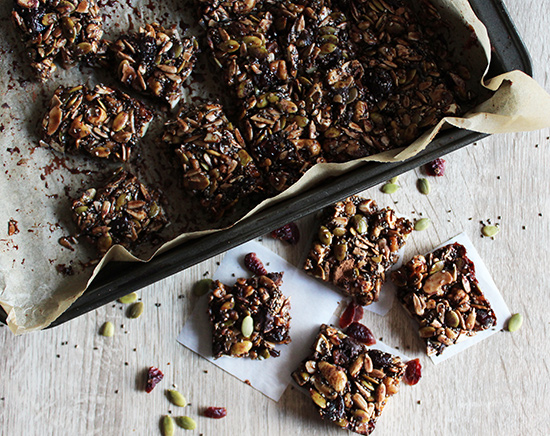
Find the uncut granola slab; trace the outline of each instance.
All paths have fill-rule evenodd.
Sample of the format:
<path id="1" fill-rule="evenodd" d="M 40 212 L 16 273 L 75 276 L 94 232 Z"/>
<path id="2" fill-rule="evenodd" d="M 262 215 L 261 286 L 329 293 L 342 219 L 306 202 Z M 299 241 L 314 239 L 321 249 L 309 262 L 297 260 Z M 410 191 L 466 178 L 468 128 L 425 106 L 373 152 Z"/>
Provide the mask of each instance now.
<path id="1" fill-rule="evenodd" d="M 289 333 L 290 325 L 290 300 L 283 295 L 279 288 L 283 273 L 269 273 L 266 275 L 256 276 L 249 279 L 239 278 L 233 286 L 229 286 L 217 281 L 212 284 L 213 289 L 209 298 L 208 313 L 213 329 L 213 352 L 215 359 L 222 356 L 239 357 L 249 357 L 253 359 L 262 359 L 279 356 L 281 352 L 275 349 L 275 344 L 285 344 L 291 341 Z"/>
<path id="2" fill-rule="evenodd" d="M 241 134 L 227 119 L 220 104 L 208 103 L 199 106 L 183 108 L 177 117 L 166 124 L 163 140 L 175 150 L 183 168 L 183 183 L 185 188 L 195 194 L 214 220 L 221 218 L 226 211 L 251 194 L 261 192 L 262 188 L 262 181 L 255 163 L 246 150 Z"/>
<path id="3" fill-rule="evenodd" d="M 55 92 L 50 102 L 50 106 L 42 121 L 41 130 L 42 138 L 41 145 L 50 147 L 59 152 L 75 152 L 82 151 L 96 157 L 113 159 L 123 161 L 128 161 L 137 143 L 145 134 L 149 125 L 153 118 L 153 113 L 149 110 L 139 101 L 118 90 L 102 85 L 96 85 L 92 90 L 83 84 L 75 87 L 66 87 L 60 86 Z"/>
<path id="4" fill-rule="evenodd" d="M 129 248 L 142 241 L 149 235 L 162 229 L 168 222 L 160 203 L 160 194 L 154 190 L 148 188 L 138 180 L 136 176 L 121 169 L 116 172 L 113 177 L 104 187 L 88 189 L 78 198 L 73 201 L 72 206 L 73 218 L 81 234 L 87 237 L 97 248 L 100 254 L 104 254 L 113 244 L 119 244 Z"/>
<path id="5" fill-rule="evenodd" d="M 368 435 L 374 430 L 376 422 L 387 402 L 388 398 L 398 392 L 400 382 L 406 366 L 399 357 L 367 347 L 340 331 L 327 325 L 322 325 L 313 346 L 313 353 L 301 363 L 300 367 L 293 372 L 292 376 L 298 385 L 308 390 L 312 400 L 322 417 L 345 429 L 361 434 Z"/>
<path id="6" fill-rule="evenodd" d="M 99 8 L 94 0 L 14 0 L 12 19 L 27 48 L 27 56 L 39 80 L 46 81 L 56 70 L 55 61 L 60 57 L 63 68 L 69 68 L 82 60 L 91 61 L 100 48 L 103 32 L 102 27 L 103 21 Z"/>
<path id="7" fill-rule="evenodd" d="M 392 280 L 398 287 L 398 298 L 412 318 L 419 322 L 419 336 L 425 340 L 428 355 L 440 355 L 447 347 L 496 325 L 496 317 L 477 282 L 474 263 L 467 257 L 466 248 L 457 242 L 441 248 L 425 256 L 418 255 L 392 275 Z"/>
<path id="8" fill-rule="evenodd" d="M 332 283 L 346 295 L 350 296 L 360 305 L 367 305 L 377 301 L 387 271 L 398 259 L 397 252 L 405 243 L 412 230 L 412 223 L 405 218 L 398 218 L 393 210 L 389 208 L 379 209 L 375 201 L 353 196 L 331 206 L 323 219 L 316 238 L 309 253 L 304 266 L 306 272 L 324 281 Z"/>
<path id="9" fill-rule="evenodd" d="M 120 82 L 136 90 L 161 99 L 167 102 L 173 109 L 183 96 L 183 86 L 184 82 L 192 72 L 196 58 L 195 54 L 198 50 L 197 41 L 193 38 L 180 38 L 175 26 L 167 29 L 156 23 L 146 25 L 138 31 L 122 35 L 117 41 L 109 44 L 110 59 L 104 59 L 104 63 L 117 71 L 117 76 Z"/>

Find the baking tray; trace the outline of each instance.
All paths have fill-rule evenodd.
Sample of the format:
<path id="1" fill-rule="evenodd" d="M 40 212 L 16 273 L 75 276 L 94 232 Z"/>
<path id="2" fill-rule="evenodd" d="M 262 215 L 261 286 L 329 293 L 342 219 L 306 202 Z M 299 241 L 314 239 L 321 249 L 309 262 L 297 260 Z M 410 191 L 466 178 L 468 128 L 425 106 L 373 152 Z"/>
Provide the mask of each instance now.
<path id="1" fill-rule="evenodd" d="M 101 271 L 84 294 L 49 327 L 54 327 L 106 304 L 122 296 L 151 284 L 281 226 L 310 214 L 324 207 L 426 163 L 481 139 L 489 135 L 452 128 L 438 135 L 437 139 L 423 151 L 407 161 L 396 163 L 368 163 L 346 174 L 326 180 L 308 191 L 269 207 L 229 229 L 189 241 L 162 254 L 147 263 L 113 262 Z M 504 5 L 501 0 L 470 0 L 471 5 L 480 19 L 488 29 L 493 48 L 489 78 L 507 71 L 519 69 L 532 76 L 531 59 Z M 5 323 L 6 314 L 0 307 L 0 322 Z"/>

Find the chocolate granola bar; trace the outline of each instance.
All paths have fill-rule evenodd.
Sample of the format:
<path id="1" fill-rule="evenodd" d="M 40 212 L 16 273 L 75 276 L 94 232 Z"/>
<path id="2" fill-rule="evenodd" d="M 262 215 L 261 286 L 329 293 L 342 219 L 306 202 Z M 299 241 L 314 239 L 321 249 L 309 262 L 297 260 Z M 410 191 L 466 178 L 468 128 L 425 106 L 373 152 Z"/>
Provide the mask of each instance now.
<path id="1" fill-rule="evenodd" d="M 136 176 L 121 169 L 116 172 L 111 180 L 102 188 L 91 188 L 87 190 L 78 198 L 73 201 L 72 206 L 73 218 L 81 234 L 87 237 L 97 248 L 100 254 L 104 254 L 113 244 L 120 244 L 129 249 L 147 236 L 162 229 L 168 222 L 160 203 L 160 196 L 158 192 L 148 188 L 138 180 Z"/>
<path id="2" fill-rule="evenodd" d="M 279 356 L 281 352 L 275 349 L 275 344 L 285 344 L 291 341 L 289 333 L 290 325 L 290 300 L 283 295 L 279 288 L 282 282 L 282 273 L 269 273 L 261 276 L 256 276 L 249 279 L 239 278 L 232 287 L 215 280 L 212 286 L 213 290 L 209 298 L 208 312 L 213 329 L 213 353 L 216 359 L 222 356 L 239 357 L 249 357 L 253 359 L 262 359 Z"/>
<path id="3" fill-rule="evenodd" d="M 107 64 L 116 70 L 119 80 L 124 84 L 136 90 L 164 100 L 173 108 L 183 96 L 183 84 L 192 71 L 196 59 L 195 55 L 198 49 L 198 44 L 194 38 L 180 38 L 175 26 L 167 29 L 156 23 L 146 25 L 137 32 L 125 34 L 113 43 L 109 44 L 110 59 L 114 60 L 114 64 Z"/>
<path id="4" fill-rule="evenodd" d="M 230 208 L 238 202 L 253 193 L 261 191 L 261 180 L 259 172 L 253 160 L 244 147 L 244 142 L 239 132 L 227 119 L 220 104 L 208 103 L 194 107 L 184 107 L 177 117 L 166 124 L 163 140 L 175 149 L 184 171 L 183 180 L 184 187 L 195 194 L 213 219 L 219 219 Z"/>
<path id="5" fill-rule="evenodd" d="M 347 429 L 360 434 L 368 435 L 374 430 L 376 422 L 387 402 L 388 398 L 398 392 L 400 382 L 405 370 L 405 364 L 396 356 L 367 347 L 340 331 L 327 325 L 322 325 L 319 333 L 312 347 L 313 351 L 312 355 L 303 361 L 299 368 L 291 375 L 298 385 L 308 390 L 312 400 L 323 418 L 335 423 L 343 429 Z"/>
<path id="6" fill-rule="evenodd" d="M 122 161 L 128 161 L 136 144 L 145 134 L 149 125 L 153 118 L 153 114 L 142 103 L 119 90 L 102 85 L 96 85 L 92 90 L 84 85 L 72 87 L 66 87 L 60 86 L 55 92 L 51 100 L 49 108 L 42 121 L 42 138 L 41 145 L 50 147 L 60 152 L 75 152 L 81 150 L 93 156 L 101 158 L 109 158 Z"/>
<path id="7" fill-rule="evenodd" d="M 375 201 L 353 196 L 330 207 L 320 227 L 304 266 L 306 272 L 324 281 L 332 283 L 345 294 L 350 296 L 360 305 L 367 305 L 377 301 L 387 271 L 398 259 L 397 252 L 405 243 L 412 230 L 412 223 L 404 218 L 397 218 L 395 212 L 389 208 L 379 209 Z"/>
<path id="8" fill-rule="evenodd" d="M 102 26 L 103 22 L 98 6 L 94 0 L 14 0 L 14 7 L 12 13 L 12 20 L 21 34 L 22 39 L 27 48 L 27 55 L 38 78 L 42 81 L 46 81 L 56 69 L 55 61 L 60 57 L 63 68 L 68 68 L 83 60 L 89 61 L 94 57 L 101 45 L 101 40 L 103 33 Z"/>
<path id="9" fill-rule="evenodd" d="M 440 355 L 447 347 L 496 325 L 496 316 L 480 288 L 475 273 L 475 266 L 468 257 L 464 246 L 455 243 L 441 248 L 425 256 L 418 255 L 392 275 L 392 279 L 398 287 L 398 297 L 407 311 L 419 324 L 419 334 L 426 342 L 428 355 Z"/>

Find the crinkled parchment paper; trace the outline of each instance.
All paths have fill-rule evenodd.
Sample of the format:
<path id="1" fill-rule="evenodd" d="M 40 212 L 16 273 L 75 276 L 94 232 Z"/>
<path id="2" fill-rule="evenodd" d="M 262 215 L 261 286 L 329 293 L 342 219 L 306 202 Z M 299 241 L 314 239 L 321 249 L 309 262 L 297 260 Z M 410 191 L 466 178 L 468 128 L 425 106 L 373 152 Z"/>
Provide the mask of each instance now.
<path id="1" fill-rule="evenodd" d="M 44 86 L 34 81 L 24 56 L 24 50 L 10 21 L 10 1 L 0 3 L 0 23 L 4 29 L 0 36 L 0 152 L 3 174 L 0 181 L 0 304 L 8 314 L 8 322 L 12 331 L 18 334 L 46 327 L 62 313 L 80 296 L 103 265 L 110 260 L 147 260 L 159 249 L 164 251 L 213 227 L 206 217 L 190 213 L 197 210 L 194 200 L 182 192 L 180 179 L 173 155 L 158 142 L 159 128 L 167 115 L 157 107 L 157 119 L 140 145 L 140 155 L 124 166 L 140 175 L 147 182 L 162 189 L 167 199 L 166 208 L 172 223 L 162 234 L 167 243 L 144 246 L 133 256 L 120 247 L 114 247 L 95 268 L 83 266 L 94 257 L 94 250 L 82 241 L 72 251 L 59 245 L 58 239 L 76 232 L 69 213 L 70 200 L 81 188 L 100 185 L 117 165 L 80 156 L 62 156 L 38 146 L 37 129 L 47 103 L 56 87 L 74 85 L 84 82 L 114 84 L 112 76 L 106 71 L 82 67 L 64 71 L 60 68 Z M 325 178 L 346 172 L 366 161 L 402 161 L 423 149 L 445 123 L 476 131 L 492 133 L 532 130 L 550 126 L 550 96 L 533 80 L 521 72 L 511 72 L 488 81 L 484 85 L 495 93 L 463 118 L 448 118 L 407 148 L 389 152 L 344 164 L 323 164 L 315 166 L 295 185 L 276 198 L 265 201 L 248 214 L 304 190 Z M 141 0 L 118 2 L 99 0 L 104 12 L 106 38 L 116 38 L 119 33 L 154 20 L 166 25 L 177 24 L 187 34 L 199 35 L 201 31 L 196 27 L 192 3 L 179 0 L 156 2 Z M 457 47 L 455 54 L 467 64 L 475 77 L 484 77 L 489 62 L 490 44 L 485 27 L 475 16 L 466 0 L 436 0 L 450 24 L 448 30 Z M 209 83 L 219 74 L 203 61 L 187 87 L 187 102 L 197 97 L 218 98 L 223 102 L 224 93 Z M 17 223 L 18 232 L 8 236 L 8 224 L 10 220 Z M 228 226 L 240 216 L 232 216 L 218 227 Z M 466 44 L 472 37 L 473 29 L 480 44 Z"/>

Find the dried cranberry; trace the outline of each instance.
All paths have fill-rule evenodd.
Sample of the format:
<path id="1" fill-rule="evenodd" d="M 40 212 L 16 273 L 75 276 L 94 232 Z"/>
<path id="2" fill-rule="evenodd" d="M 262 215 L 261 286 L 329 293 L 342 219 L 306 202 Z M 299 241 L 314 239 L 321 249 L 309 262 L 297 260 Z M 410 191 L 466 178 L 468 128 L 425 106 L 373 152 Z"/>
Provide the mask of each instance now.
<path id="1" fill-rule="evenodd" d="M 364 325 L 358 322 L 353 322 L 348 328 L 346 332 L 348 335 L 360 342 L 370 346 L 375 344 L 376 340 L 370 329 Z"/>
<path id="2" fill-rule="evenodd" d="M 476 320 L 483 328 L 487 328 L 493 325 L 494 323 L 494 318 L 492 313 L 486 310 L 482 309 L 478 309 L 477 312 L 476 316 Z"/>
<path id="3" fill-rule="evenodd" d="M 256 253 L 251 252 L 247 254 L 244 259 L 244 263 L 246 268 L 254 274 L 257 275 L 266 275 L 267 271 L 264 266 L 261 260 L 257 257 Z"/>
<path id="4" fill-rule="evenodd" d="M 344 329 L 348 327 L 352 322 L 356 322 L 361 320 L 363 316 L 364 310 L 363 312 L 363 307 L 352 301 L 347 307 L 341 316 L 339 322 L 340 328 Z"/>
<path id="5" fill-rule="evenodd" d="M 219 419 L 224 417 L 227 415 L 227 411 L 225 407 L 209 407 L 204 411 L 203 416 L 215 419 Z"/>
<path id="6" fill-rule="evenodd" d="M 405 375 L 404 373 L 403 381 L 407 384 L 411 386 L 417 384 L 421 377 L 421 370 L 422 368 L 419 359 L 413 359 L 408 362 L 406 366 Z"/>
<path id="7" fill-rule="evenodd" d="M 147 374 L 147 378 L 146 387 L 145 389 L 147 393 L 150 393 L 157 384 L 163 379 L 164 375 L 161 370 L 155 367 L 150 367 Z"/>
<path id="8" fill-rule="evenodd" d="M 446 163 L 445 159 L 438 158 L 430 162 L 425 165 L 425 170 L 428 176 L 443 176 L 445 171 Z"/>
<path id="9" fill-rule="evenodd" d="M 297 244 L 300 238 L 300 234 L 299 229 L 295 223 L 291 222 L 273 231 L 271 235 L 273 238 L 282 240 L 288 242 L 293 245 Z"/>

